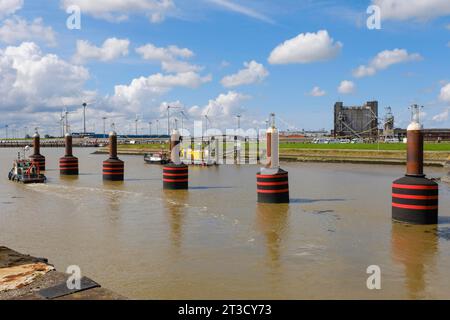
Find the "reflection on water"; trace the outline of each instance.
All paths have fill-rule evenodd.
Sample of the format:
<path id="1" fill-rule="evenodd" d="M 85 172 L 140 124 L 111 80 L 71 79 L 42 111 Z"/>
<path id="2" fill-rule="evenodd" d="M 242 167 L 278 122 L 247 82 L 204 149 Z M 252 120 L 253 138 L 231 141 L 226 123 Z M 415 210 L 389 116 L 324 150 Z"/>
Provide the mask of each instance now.
<path id="1" fill-rule="evenodd" d="M 449 225 L 450 189 L 442 184 L 440 190 L 440 224 L 437 231 L 432 228 L 393 224 L 391 220 L 391 183 L 403 172 L 403 168 L 395 166 L 295 163 L 284 163 L 283 168 L 290 172 L 290 190 L 292 201 L 289 205 L 257 204 L 255 175 L 259 168 L 254 166 L 190 167 L 190 189 L 186 191 L 162 190 L 161 166 L 145 164 L 142 157 L 120 156 L 126 163 L 125 180 L 121 182 L 102 181 L 102 165 L 105 155 L 91 155 L 91 149 L 74 149 L 80 164 L 80 177 L 60 177 L 57 162 L 64 150 L 43 148 L 42 152 L 46 156 L 48 184 L 42 185 L 22 185 L 8 181 L 6 176 L 17 150 L 0 149 L 0 243 L 25 253 L 46 257 L 61 271 L 72 265 L 79 265 L 85 275 L 92 277 L 106 287 L 131 298 L 176 299 L 301 299 L 450 298 L 450 238 Z M 382 267 L 382 290 L 375 292 L 366 289 L 367 267 L 373 263 Z M 439 168 L 427 168 L 429 175 L 440 175 Z"/>
<path id="2" fill-rule="evenodd" d="M 256 219 L 258 230 L 264 235 L 266 243 L 266 253 L 267 263 L 275 274 L 280 267 L 281 243 L 287 227 L 287 222 L 289 209 L 289 205 L 285 204 L 258 204 L 257 206 Z"/>
<path id="3" fill-rule="evenodd" d="M 164 190 L 164 198 L 165 202 L 164 205 L 166 213 L 168 219 L 168 223 L 170 235 L 171 246 L 174 251 L 175 258 L 179 256 L 181 251 L 183 234 L 183 224 L 186 207 L 188 201 L 189 193 L 187 190 Z"/>
<path id="4" fill-rule="evenodd" d="M 433 272 L 433 268 L 438 250 L 438 238 L 436 226 L 424 226 L 410 225 L 394 222 L 392 226 L 392 253 L 395 260 L 399 262 L 404 266 L 405 276 L 405 286 L 408 293 L 408 297 L 412 299 L 422 299 L 426 297 L 427 283 L 427 273 Z"/>

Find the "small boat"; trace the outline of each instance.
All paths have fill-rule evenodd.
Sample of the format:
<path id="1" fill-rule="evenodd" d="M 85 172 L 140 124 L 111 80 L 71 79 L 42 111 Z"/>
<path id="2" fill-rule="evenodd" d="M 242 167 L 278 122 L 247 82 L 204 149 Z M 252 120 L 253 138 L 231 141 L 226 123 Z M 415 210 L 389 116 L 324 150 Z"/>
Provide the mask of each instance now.
<path id="1" fill-rule="evenodd" d="M 13 162 L 13 167 L 10 172 L 8 176 L 9 180 L 17 182 L 26 184 L 37 183 L 45 183 L 46 179 L 45 175 L 41 174 L 38 166 L 35 162 L 28 159 L 22 159 L 24 160 L 18 159 Z"/>
<path id="2" fill-rule="evenodd" d="M 163 152 L 156 152 L 158 153 L 145 154 L 144 156 L 144 160 L 146 163 L 153 164 L 166 164 L 169 162 L 169 158 L 167 153 Z"/>

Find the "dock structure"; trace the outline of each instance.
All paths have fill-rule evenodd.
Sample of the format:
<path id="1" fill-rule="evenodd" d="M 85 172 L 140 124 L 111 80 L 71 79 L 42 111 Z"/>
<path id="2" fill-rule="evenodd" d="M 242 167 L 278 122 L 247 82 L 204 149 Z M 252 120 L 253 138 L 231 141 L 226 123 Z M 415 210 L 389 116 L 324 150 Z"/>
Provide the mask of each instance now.
<path id="1" fill-rule="evenodd" d="M 392 189 L 392 219 L 398 221 L 414 224 L 437 224 L 438 220 L 438 210 L 439 188 L 438 183 L 426 178 L 424 171 L 424 145 L 423 128 L 419 120 L 420 109 L 416 104 L 412 108 L 413 115 L 412 121 L 407 130 L 407 171 L 405 176 L 393 182 Z"/>
<path id="2" fill-rule="evenodd" d="M 40 136 L 38 132 L 36 131 L 33 137 L 33 154 L 29 157 L 38 167 L 40 171 L 45 171 L 46 167 L 46 163 L 45 158 L 44 156 L 40 154 Z"/>
<path id="3" fill-rule="evenodd" d="M 70 279 L 71 275 L 56 271 L 54 267 L 44 258 L 38 258 L 22 254 L 6 247 L 0 246 L 0 300 L 125 300 L 126 298 L 107 289 L 103 288 L 99 284 L 87 277 L 81 277 L 79 286 L 67 286 L 68 282 L 71 283 Z"/>
<path id="4" fill-rule="evenodd" d="M 280 168 L 279 161 L 279 134 L 275 124 L 275 114 L 271 114 L 272 122 L 271 126 L 267 129 L 267 158 L 268 164 L 257 173 L 257 187 L 258 203 L 290 203 L 289 192 L 288 172 Z"/>
<path id="5" fill-rule="evenodd" d="M 109 158 L 103 162 L 103 180 L 108 181 L 124 181 L 124 162 L 118 158 L 117 153 L 117 135 L 115 131 L 112 131 L 109 135 Z"/>
<path id="6" fill-rule="evenodd" d="M 65 137 L 65 153 L 64 157 L 60 158 L 59 162 L 60 166 L 60 174 L 63 175 L 70 175 L 75 176 L 79 174 L 79 169 L 78 158 L 73 156 L 72 137 L 71 133 L 67 133 Z"/>
<path id="7" fill-rule="evenodd" d="M 170 149 L 171 159 L 170 163 L 163 167 L 163 189 L 176 190 L 184 190 L 188 189 L 189 181 L 189 170 L 188 166 L 181 161 L 180 156 L 180 151 L 181 135 L 176 127 L 172 132 L 170 142 Z"/>

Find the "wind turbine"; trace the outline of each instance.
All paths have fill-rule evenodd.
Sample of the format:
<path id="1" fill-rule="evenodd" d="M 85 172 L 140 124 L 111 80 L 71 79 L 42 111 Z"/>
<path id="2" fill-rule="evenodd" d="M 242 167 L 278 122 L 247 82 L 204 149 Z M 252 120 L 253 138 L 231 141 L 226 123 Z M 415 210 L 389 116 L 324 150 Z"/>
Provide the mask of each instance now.
<path id="1" fill-rule="evenodd" d="M 107 117 L 103 116 L 102 118 L 103 122 L 103 137 L 106 138 L 106 123 Z"/>
<path id="2" fill-rule="evenodd" d="M 138 125 L 139 119 L 138 114 L 136 114 L 135 123 L 135 135 L 138 136 Z"/>
<path id="3" fill-rule="evenodd" d="M 83 108 L 83 134 L 86 135 L 86 109 L 89 103 L 90 104 L 94 104 L 95 102 L 96 101 L 93 101 L 89 102 L 83 102 L 82 106 Z"/>
<path id="4" fill-rule="evenodd" d="M 189 119 L 183 110 L 181 110 L 180 113 L 182 115 L 181 120 L 181 130 L 184 130 L 184 119 L 189 120 Z"/>
<path id="5" fill-rule="evenodd" d="M 175 107 L 168 105 L 167 108 L 167 118 L 168 132 L 169 137 L 170 135 L 170 109 L 180 109 L 180 107 Z"/>
<path id="6" fill-rule="evenodd" d="M 204 116 L 205 120 L 205 134 L 208 135 L 208 123 L 210 123 L 210 119 L 209 116 L 208 116 L 211 109 L 209 106 Z"/>

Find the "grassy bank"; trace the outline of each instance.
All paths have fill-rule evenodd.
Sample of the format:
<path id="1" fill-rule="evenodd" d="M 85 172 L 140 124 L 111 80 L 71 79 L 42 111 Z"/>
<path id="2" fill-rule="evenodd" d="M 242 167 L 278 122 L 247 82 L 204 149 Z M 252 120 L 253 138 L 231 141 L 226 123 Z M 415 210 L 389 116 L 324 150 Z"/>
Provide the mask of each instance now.
<path id="1" fill-rule="evenodd" d="M 308 149 L 331 150 L 378 150 L 382 151 L 387 150 L 398 151 L 402 151 L 406 150 L 406 144 L 402 143 L 396 143 L 364 144 L 322 144 L 300 143 L 280 143 L 280 149 Z M 450 152 L 450 143 L 425 143 L 425 151 L 446 151 Z"/>
<path id="2" fill-rule="evenodd" d="M 322 144 L 300 143 L 280 143 L 280 149 L 299 150 L 317 149 L 318 150 L 354 150 L 393 151 L 406 151 L 406 144 L 402 143 L 394 143 L 386 144 L 382 143 L 378 144 Z M 126 145 L 119 145 L 118 150 L 155 150 L 168 149 L 168 144 L 128 144 Z M 425 143 L 425 151 L 437 151 L 450 152 L 450 143 Z"/>
<path id="3" fill-rule="evenodd" d="M 280 146 L 280 159 L 285 161 L 308 162 L 333 162 L 356 163 L 393 164 L 404 164 L 406 160 L 406 145 L 402 143 L 394 144 L 319 144 L 294 143 L 282 143 Z M 425 152 L 424 157 L 426 165 L 433 165 L 442 166 L 450 156 L 450 143 L 443 143 L 439 144 L 427 143 L 425 146 Z M 148 152 L 164 150 L 169 150 L 166 144 L 144 144 L 140 145 L 118 145 L 118 154 L 141 155 Z M 100 148 L 97 153 L 106 153 L 108 148 Z"/>

